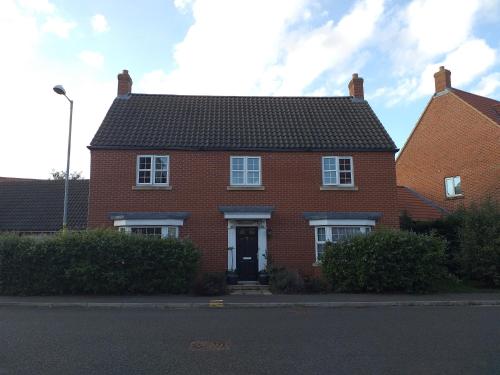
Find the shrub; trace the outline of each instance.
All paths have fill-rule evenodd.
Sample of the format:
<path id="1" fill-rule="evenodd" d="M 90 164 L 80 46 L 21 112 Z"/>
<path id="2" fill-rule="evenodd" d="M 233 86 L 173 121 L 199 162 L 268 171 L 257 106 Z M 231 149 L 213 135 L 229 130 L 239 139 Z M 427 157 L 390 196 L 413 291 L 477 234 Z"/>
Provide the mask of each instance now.
<path id="1" fill-rule="evenodd" d="M 304 280 L 304 289 L 306 293 L 326 293 L 330 291 L 331 291 L 331 287 L 327 280 L 321 277 L 317 277 L 307 276 L 303 278 Z"/>
<path id="2" fill-rule="evenodd" d="M 206 296 L 223 295 L 227 293 L 226 276 L 224 273 L 205 273 L 195 281 L 194 289 L 195 293 L 201 295 Z"/>
<path id="3" fill-rule="evenodd" d="M 428 222 L 413 221 L 408 215 L 401 216 L 401 228 L 418 233 L 429 233 L 438 235 L 447 240 L 446 255 L 446 264 L 450 273 L 464 280 L 474 281 L 486 286 L 495 287 L 500 287 L 500 208 L 498 203 L 487 199 L 477 204 L 473 204 L 469 207 L 460 209 L 442 219 Z"/>
<path id="4" fill-rule="evenodd" d="M 446 240 L 445 257 L 446 261 L 446 265 L 450 273 L 457 275 L 460 267 L 459 262 L 460 244 L 459 233 L 466 210 L 460 209 L 440 219 L 429 221 L 414 221 L 406 214 L 400 217 L 401 229 L 416 232 L 414 233 L 421 234 L 436 235 Z"/>
<path id="5" fill-rule="evenodd" d="M 491 201 L 485 201 L 478 205 L 473 205 L 465 211 L 462 224 L 459 229 L 460 249 L 459 258 L 460 272 L 463 277 L 470 280 L 477 281 L 486 286 L 496 287 L 500 287 L 500 210 L 498 204 Z"/>
<path id="6" fill-rule="evenodd" d="M 289 270 L 285 268 L 281 267 L 271 269 L 270 274 L 270 288 L 272 292 L 289 294 L 294 293 L 299 293 L 304 291 L 304 282 L 302 278 L 298 272 L 294 270 Z"/>
<path id="7" fill-rule="evenodd" d="M 401 231 L 376 231 L 368 235 L 353 237 L 335 244 L 327 244 L 322 263 L 323 273 L 332 286 L 334 290 L 345 292 L 383 292 L 387 291 L 424 292 L 431 290 L 439 280 L 443 278 L 445 274 L 443 265 L 444 261 L 445 243 L 440 239 L 436 237 Z"/>
<path id="8" fill-rule="evenodd" d="M 14 235 L 0 235 L 0 294 L 21 295 L 66 294 L 180 293 L 188 291 L 197 272 L 200 254 L 191 242 L 174 239 L 164 239 L 132 235 L 109 230 L 93 230 L 78 232 L 68 232 L 42 238 L 30 237 L 21 237 Z"/>

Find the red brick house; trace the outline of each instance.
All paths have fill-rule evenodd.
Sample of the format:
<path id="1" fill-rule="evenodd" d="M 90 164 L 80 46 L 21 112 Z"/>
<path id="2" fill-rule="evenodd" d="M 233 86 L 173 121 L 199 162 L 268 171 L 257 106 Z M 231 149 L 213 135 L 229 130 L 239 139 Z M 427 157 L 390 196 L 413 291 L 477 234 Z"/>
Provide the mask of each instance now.
<path id="1" fill-rule="evenodd" d="M 462 205 L 466 206 L 487 197 L 500 201 L 500 101 L 480 96 L 451 87 L 451 72 L 443 67 L 438 71 L 435 75 L 435 93 L 430 100 L 398 157 L 396 163 L 398 185 L 406 186 L 448 210 L 453 210 Z"/>
<path id="2" fill-rule="evenodd" d="M 131 94 L 132 80 L 126 70 L 118 76 L 118 94 L 90 145 L 91 155 L 91 176 L 88 227 L 115 227 L 127 232 L 190 238 L 202 249 L 203 271 L 221 271 L 237 269 L 241 280 L 256 279 L 258 271 L 264 269 L 267 261 L 308 274 L 315 272 L 325 243 L 350 235 L 368 232 L 379 226 L 398 227 L 398 211 L 396 206 L 395 145 L 363 96 L 363 80 L 355 74 L 349 86 L 350 96 L 340 97 L 240 97 Z"/>

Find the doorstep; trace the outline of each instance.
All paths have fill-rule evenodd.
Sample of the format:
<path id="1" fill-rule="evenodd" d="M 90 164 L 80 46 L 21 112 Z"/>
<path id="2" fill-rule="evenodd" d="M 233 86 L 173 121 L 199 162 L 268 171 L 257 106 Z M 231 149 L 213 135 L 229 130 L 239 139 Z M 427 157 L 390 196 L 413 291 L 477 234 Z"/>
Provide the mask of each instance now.
<path id="1" fill-rule="evenodd" d="M 234 285 L 228 285 L 229 294 L 232 295 L 272 295 L 269 289 L 269 285 L 262 285 L 256 282 L 248 281 L 241 281 Z"/>

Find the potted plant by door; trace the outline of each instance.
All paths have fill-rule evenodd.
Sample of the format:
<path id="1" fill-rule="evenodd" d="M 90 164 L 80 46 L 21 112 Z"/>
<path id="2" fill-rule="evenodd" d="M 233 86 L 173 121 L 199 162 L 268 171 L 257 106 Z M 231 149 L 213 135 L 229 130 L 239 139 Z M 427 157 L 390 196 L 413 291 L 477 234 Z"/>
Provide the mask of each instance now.
<path id="1" fill-rule="evenodd" d="M 259 284 L 264 285 L 268 285 L 269 283 L 269 278 L 270 278 L 268 270 L 267 270 L 269 266 L 268 260 L 266 254 L 263 254 L 264 259 L 266 259 L 266 269 L 259 271 L 258 276 L 258 280 Z"/>
<path id="2" fill-rule="evenodd" d="M 259 271 L 258 278 L 258 280 L 259 284 L 264 285 L 268 285 L 269 283 L 269 274 L 266 269 L 261 271 Z"/>
<path id="3" fill-rule="evenodd" d="M 233 251 L 233 247 L 229 247 L 227 250 L 231 255 L 230 259 L 231 259 L 230 265 L 231 264 L 230 268 L 226 273 L 226 283 L 229 285 L 236 285 L 238 282 L 238 274 L 234 267 L 233 257 L 234 253 Z"/>

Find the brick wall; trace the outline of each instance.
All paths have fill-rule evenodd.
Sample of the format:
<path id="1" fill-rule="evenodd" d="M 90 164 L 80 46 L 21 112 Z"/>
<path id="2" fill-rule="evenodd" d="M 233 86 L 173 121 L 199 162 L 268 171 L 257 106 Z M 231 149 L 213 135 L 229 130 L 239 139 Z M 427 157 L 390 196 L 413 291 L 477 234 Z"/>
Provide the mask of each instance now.
<path id="1" fill-rule="evenodd" d="M 274 263 L 297 269 L 305 273 L 313 272 L 312 264 L 315 260 L 315 237 L 313 229 L 301 214 L 306 211 L 375 211 L 384 213 L 379 224 L 391 227 L 398 227 L 394 156 L 392 152 L 341 153 L 229 152 L 157 151 L 141 151 L 91 150 L 91 175 L 89 213 L 89 227 L 112 226 L 112 221 L 107 218 L 110 211 L 187 211 L 191 214 L 180 231 L 181 237 L 189 236 L 203 251 L 203 270 L 224 271 L 227 267 L 227 222 L 217 208 L 222 205 L 270 205 L 275 207 L 271 219 L 266 222 L 272 233 L 268 239 L 268 253 Z M 134 191 L 136 156 L 141 154 L 170 155 L 170 191 Z M 327 155 L 352 155 L 354 165 L 354 181 L 359 191 L 321 191 L 321 157 Z M 256 155 L 262 157 L 262 177 L 263 191 L 228 191 L 230 155 Z"/>
<path id="2" fill-rule="evenodd" d="M 444 216 L 444 212 L 432 203 L 426 201 L 420 196 L 411 191 L 407 188 L 402 186 L 397 186 L 397 197 L 398 211 L 402 214 L 405 212 L 414 220 L 426 221 L 439 219 Z"/>
<path id="3" fill-rule="evenodd" d="M 445 209 L 454 210 L 463 205 L 467 205 L 484 197 L 490 196 L 500 201 L 500 128 L 480 114 L 474 109 L 451 93 L 433 98 L 422 117 L 419 123 L 396 162 L 397 178 L 398 185 L 408 186 L 427 198 L 432 200 Z M 446 198 L 444 186 L 444 177 L 461 176 L 462 189 L 464 194 L 462 198 Z"/>

